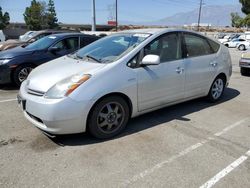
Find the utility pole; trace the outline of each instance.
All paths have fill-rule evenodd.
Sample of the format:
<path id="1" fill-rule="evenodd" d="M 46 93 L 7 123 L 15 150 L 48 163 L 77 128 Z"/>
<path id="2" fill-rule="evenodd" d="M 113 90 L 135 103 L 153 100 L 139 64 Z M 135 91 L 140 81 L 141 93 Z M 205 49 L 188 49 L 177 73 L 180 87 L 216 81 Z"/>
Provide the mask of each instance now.
<path id="1" fill-rule="evenodd" d="M 198 28 L 197 28 L 199 32 L 200 30 L 200 26 L 201 14 L 203 2 L 203 0 L 200 0 L 200 6 L 199 10 L 198 23 Z"/>
<path id="2" fill-rule="evenodd" d="M 119 0 L 116 0 L 116 6 L 115 4 L 116 8 L 116 31 L 118 31 L 118 2 L 117 1 Z"/>
<path id="3" fill-rule="evenodd" d="M 95 0 L 92 0 L 92 31 L 96 31 L 96 18 L 95 5 Z"/>

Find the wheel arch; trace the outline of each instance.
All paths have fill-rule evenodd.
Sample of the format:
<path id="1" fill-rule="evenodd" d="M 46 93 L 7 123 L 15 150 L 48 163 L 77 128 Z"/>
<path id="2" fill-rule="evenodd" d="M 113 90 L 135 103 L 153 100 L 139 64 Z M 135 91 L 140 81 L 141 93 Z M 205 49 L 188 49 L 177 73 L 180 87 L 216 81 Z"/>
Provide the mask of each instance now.
<path id="1" fill-rule="evenodd" d="M 214 80 L 219 77 L 222 78 L 226 85 L 228 80 L 226 74 L 222 72 L 220 73 L 216 76 Z"/>
<path id="2" fill-rule="evenodd" d="M 133 110 L 133 105 L 131 100 L 126 94 L 119 92 L 111 92 L 113 93 L 109 93 L 99 98 L 92 106 L 88 113 L 87 118 L 87 128 L 88 126 L 89 118 L 91 113 L 96 105 L 102 100 L 105 98 L 113 96 L 118 96 L 124 99 L 128 105 L 129 109 L 129 117 L 131 117 Z"/>
<path id="3" fill-rule="evenodd" d="M 11 78 L 13 78 L 13 75 L 16 69 L 19 67 L 27 65 L 31 65 L 32 67 L 36 67 L 35 63 L 29 62 L 26 62 L 18 64 L 13 68 L 12 67 L 11 74 Z"/>
<path id="4" fill-rule="evenodd" d="M 16 66 L 15 67 L 11 69 L 10 76 L 10 77 L 12 81 L 13 83 L 14 81 L 14 74 L 17 68 L 22 67 L 20 66 L 31 65 L 34 69 L 36 66 L 34 63 L 30 62 L 24 62 L 26 63 L 21 63 Z"/>

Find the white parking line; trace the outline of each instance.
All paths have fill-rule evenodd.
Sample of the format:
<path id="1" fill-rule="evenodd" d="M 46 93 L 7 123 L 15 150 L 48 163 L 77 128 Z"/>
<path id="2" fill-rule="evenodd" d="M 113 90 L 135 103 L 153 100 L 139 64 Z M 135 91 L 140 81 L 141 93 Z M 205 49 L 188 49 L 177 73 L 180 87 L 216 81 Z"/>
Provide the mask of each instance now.
<path id="1" fill-rule="evenodd" d="M 208 142 L 215 139 L 215 137 L 219 137 L 220 136 L 224 134 L 228 131 L 240 125 L 250 118 L 245 118 L 225 128 L 221 131 L 216 133 L 213 135 L 214 137 L 209 137 L 206 139 L 191 146 L 180 152 L 176 155 L 173 156 L 168 159 L 157 164 L 151 168 L 147 169 L 144 171 L 134 176 L 130 179 L 124 182 L 123 185 L 125 187 L 139 180 L 144 178 L 146 176 L 151 174 L 157 170 L 161 168 L 165 165 L 172 162 L 173 161 L 184 156 L 185 155 L 193 151 L 202 146 Z"/>
<path id="2" fill-rule="evenodd" d="M 250 150 L 245 154 L 247 155 L 244 155 L 239 158 L 225 168 L 204 184 L 201 186 L 199 187 L 202 188 L 211 188 L 213 186 L 224 177 L 236 168 L 246 160 L 247 160 L 250 155 Z"/>
<path id="3" fill-rule="evenodd" d="M 0 103 L 11 102 L 12 101 L 16 101 L 18 99 L 8 99 L 6 100 L 1 100 Z"/>

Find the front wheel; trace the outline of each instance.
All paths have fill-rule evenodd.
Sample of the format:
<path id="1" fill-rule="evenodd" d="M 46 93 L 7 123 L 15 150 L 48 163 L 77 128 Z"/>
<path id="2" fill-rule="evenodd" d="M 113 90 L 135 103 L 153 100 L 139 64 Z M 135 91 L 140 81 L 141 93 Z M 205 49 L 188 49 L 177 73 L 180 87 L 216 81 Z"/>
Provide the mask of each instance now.
<path id="1" fill-rule="evenodd" d="M 225 80 L 223 78 L 219 77 L 217 77 L 214 81 L 210 89 L 208 96 L 207 96 L 210 102 L 216 102 L 220 100 L 223 94 L 225 87 Z"/>
<path id="2" fill-rule="evenodd" d="M 113 97 L 108 97 L 103 99 L 95 105 L 90 114 L 88 121 L 88 129 L 93 136 L 100 139 L 105 139 L 113 137 L 121 132 L 125 127 L 129 119 L 129 108 L 127 102 L 122 98 L 118 96 L 111 96 Z"/>
<path id="3" fill-rule="evenodd" d="M 28 76 L 33 69 L 34 67 L 30 65 L 22 65 L 18 67 L 17 67 L 13 74 L 13 79 L 14 83 L 18 86 L 20 86 L 23 81 L 27 79 Z"/>

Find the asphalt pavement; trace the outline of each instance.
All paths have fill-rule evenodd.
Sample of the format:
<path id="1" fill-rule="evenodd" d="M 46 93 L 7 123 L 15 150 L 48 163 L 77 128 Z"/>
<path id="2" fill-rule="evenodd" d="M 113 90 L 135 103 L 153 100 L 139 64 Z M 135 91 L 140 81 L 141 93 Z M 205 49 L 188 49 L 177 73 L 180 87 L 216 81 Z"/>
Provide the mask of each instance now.
<path id="1" fill-rule="evenodd" d="M 221 102 L 214 104 L 209 103 L 202 99 L 198 99 L 149 113 L 131 120 L 123 134 L 113 139 L 105 141 L 96 140 L 87 133 L 50 138 L 45 135 L 25 119 L 17 104 L 16 97 L 18 89 L 11 85 L 0 85 L 0 187 L 54 187 L 154 187 L 186 187 L 225 187 L 229 188 L 233 187 L 240 188 L 250 187 L 250 81 L 250 77 L 241 77 L 238 62 L 242 53 L 234 49 L 230 49 L 233 62 L 233 74 L 229 85 Z"/>

